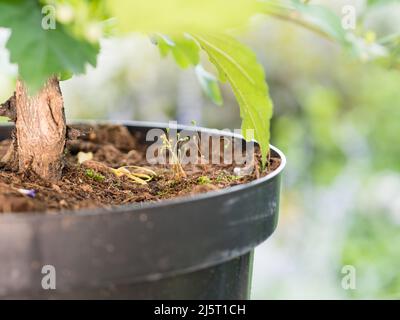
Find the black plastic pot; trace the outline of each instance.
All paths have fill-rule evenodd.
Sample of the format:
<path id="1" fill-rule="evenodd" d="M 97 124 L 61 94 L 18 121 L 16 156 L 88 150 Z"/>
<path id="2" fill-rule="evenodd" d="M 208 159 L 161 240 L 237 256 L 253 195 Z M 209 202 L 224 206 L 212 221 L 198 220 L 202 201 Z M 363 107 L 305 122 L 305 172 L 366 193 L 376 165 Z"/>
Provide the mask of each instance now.
<path id="1" fill-rule="evenodd" d="M 254 248 L 269 237 L 277 227 L 280 187 L 280 176 L 285 164 L 285 156 L 277 149 L 272 146 L 272 152 L 282 160 L 280 167 L 268 176 L 252 182 L 222 190 L 155 203 L 124 206 L 111 210 L 102 209 L 54 214 L 0 214 L 0 298 L 38 298 L 85 299 L 89 298 L 170 299 L 249 299 Z M 41 268 L 45 265 L 53 265 L 56 271 L 56 289 L 43 290 L 41 282 L 44 275 Z M 131 132 L 140 131 L 145 132 L 151 128 L 166 128 L 163 124 L 130 122 L 125 124 Z M 9 137 L 11 126 L 0 126 L 0 140 Z M 212 135 L 218 131 L 203 129 Z"/>

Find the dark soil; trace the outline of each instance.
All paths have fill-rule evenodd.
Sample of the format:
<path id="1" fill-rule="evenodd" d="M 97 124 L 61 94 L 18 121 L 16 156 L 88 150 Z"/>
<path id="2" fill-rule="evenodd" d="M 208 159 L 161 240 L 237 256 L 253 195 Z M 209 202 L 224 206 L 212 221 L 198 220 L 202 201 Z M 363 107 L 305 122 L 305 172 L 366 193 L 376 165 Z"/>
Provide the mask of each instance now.
<path id="1" fill-rule="evenodd" d="M 76 210 L 88 208 L 109 207 L 124 204 L 155 201 L 211 191 L 249 182 L 274 170 L 280 165 L 280 158 L 270 158 L 266 171 L 260 172 L 259 159 L 259 153 L 257 156 L 255 170 L 249 175 L 240 178 L 234 174 L 235 165 L 188 165 L 183 167 L 187 177 L 177 179 L 170 165 L 164 165 L 150 166 L 146 160 L 146 145 L 142 142 L 144 137 L 139 134 L 131 135 L 125 127 L 119 126 L 102 125 L 91 128 L 80 126 L 79 129 L 85 131 L 86 135 L 80 139 L 69 142 L 66 154 L 66 163 L 63 173 L 63 179 L 56 184 L 51 184 L 32 175 L 28 176 L 0 169 L 0 212 L 47 212 L 54 213 L 61 210 Z M 119 168 L 128 164 L 152 169 L 157 174 L 146 184 L 139 184 L 124 176 L 118 177 L 108 168 Z M 93 153 L 93 159 L 79 164 L 77 155 L 80 151 Z M 0 142 L 0 158 L 4 155 L 11 141 L 5 140 Z M 26 195 L 19 189 L 32 190 L 30 195 Z"/>

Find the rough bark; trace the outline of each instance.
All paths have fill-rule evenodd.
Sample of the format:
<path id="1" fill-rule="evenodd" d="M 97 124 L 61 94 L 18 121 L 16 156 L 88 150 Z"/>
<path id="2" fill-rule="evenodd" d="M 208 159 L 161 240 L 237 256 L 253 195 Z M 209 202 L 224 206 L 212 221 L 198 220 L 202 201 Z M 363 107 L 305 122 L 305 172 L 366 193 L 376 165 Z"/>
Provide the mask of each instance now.
<path id="1" fill-rule="evenodd" d="M 54 182 L 61 178 L 64 163 L 63 159 L 66 140 L 67 130 L 64 111 L 63 99 L 57 78 L 54 77 L 49 79 L 43 88 L 36 95 L 29 95 L 26 85 L 20 79 L 17 82 L 15 95 L 2 105 L 1 112 L 15 122 L 16 129 L 13 135 L 13 143 L 5 157 L 0 161 L 5 165 L 14 170 L 17 168 L 20 173 L 33 173 L 45 180 Z"/>

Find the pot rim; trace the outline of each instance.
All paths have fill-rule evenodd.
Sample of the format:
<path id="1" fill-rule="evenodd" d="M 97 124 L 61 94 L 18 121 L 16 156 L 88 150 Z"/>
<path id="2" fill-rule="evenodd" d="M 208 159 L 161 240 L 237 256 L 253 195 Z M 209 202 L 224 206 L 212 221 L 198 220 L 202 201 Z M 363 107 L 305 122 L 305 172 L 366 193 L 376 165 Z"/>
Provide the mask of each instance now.
<path id="1" fill-rule="evenodd" d="M 175 198 L 163 200 L 156 202 L 147 202 L 121 205 L 108 208 L 101 208 L 73 210 L 63 210 L 55 213 L 37 212 L 21 212 L 23 213 L 8 212 L 0 214 L 0 222 L 3 220 L 10 220 L 19 221 L 27 219 L 39 219 L 64 218 L 65 216 L 84 217 L 126 212 L 127 210 L 138 212 L 143 209 L 159 208 L 180 203 L 194 202 L 216 197 L 230 193 L 239 192 L 245 189 L 251 188 L 272 179 L 281 173 L 286 165 L 287 160 L 283 152 L 271 144 L 270 149 L 274 151 L 281 159 L 279 167 L 272 172 L 263 177 L 246 183 L 225 188 L 192 195 L 179 196 Z M 139 121 L 91 120 L 75 120 L 67 122 L 71 124 L 80 124 L 91 125 L 106 124 L 130 126 L 135 127 L 156 128 L 164 129 L 168 127 L 168 123 L 145 121 Z M 245 140 L 242 135 L 224 131 L 222 130 L 203 127 L 183 125 L 176 125 L 177 130 L 185 130 L 203 132 L 242 139 Z M 0 127 L 10 127 L 14 125 L 7 124 L 0 124 Z"/>

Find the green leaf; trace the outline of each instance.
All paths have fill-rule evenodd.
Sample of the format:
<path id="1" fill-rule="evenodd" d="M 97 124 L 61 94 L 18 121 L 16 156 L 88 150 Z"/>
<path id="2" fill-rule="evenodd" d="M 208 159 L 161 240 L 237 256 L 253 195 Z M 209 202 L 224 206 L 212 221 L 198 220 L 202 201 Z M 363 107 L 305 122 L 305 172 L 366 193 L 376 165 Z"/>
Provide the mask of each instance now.
<path id="1" fill-rule="evenodd" d="M 208 72 L 199 64 L 200 60 L 200 54 L 199 56 L 200 47 L 194 39 L 188 35 L 170 37 L 166 35 L 159 34 L 152 38 L 156 41 L 156 42 L 163 57 L 167 56 L 171 52 L 177 64 L 182 68 L 187 68 L 190 66 L 195 66 L 196 75 L 204 92 L 215 104 L 220 105 L 222 104 L 222 98 L 217 78 Z"/>
<path id="2" fill-rule="evenodd" d="M 199 63 L 200 58 L 199 55 L 199 48 L 197 44 L 193 39 L 186 36 L 179 36 L 171 37 L 164 35 L 157 35 L 156 40 L 159 47 L 160 52 L 162 56 L 166 56 L 171 51 L 176 62 L 180 67 L 185 69 L 192 65 L 195 66 Z"/>
<path id="3" fill-rule="evenodd" d="M 343 45 L 347 46 L 351 44 L 347 39 L 346 34 L 346 30 L 342 26 L 340 17 L 328 8 L 320 5 L 308 4 L 304 4 L 298 1 L 294 1 L 294 6 L 297 11 L 301 13 L 304 20 L 314 25 L 324 32 L 332 38 L 336 40 Z"/>
<path id="4" fill-rule="evenodd" d="M 185 32 L 212 32 L 224 30 L 240 26 L 247 24 L 249 17 L 257 12 L 258 0 L 155 0 L 107 0 L 108 7 L 112 16 L 117 17 L 120 33 L 135 32 L 174 34 Z"/>
<path id="5" fill-rule="evenodd" d="M 69 71 L 62 71 L 64 72 L 60 72 L 59 76 L 59 80 L 62 81 L 68 80 L 72 78 L 73 76 L 73 74 Z"/>
<path id="6" fill-rule="evenodd" d="M 266 158 L 269 148 L 270 126 L 270 121 L 273 111 L 273 105 L 270 98 L 263 68 L 258 62 L 254 53 L 248 48 L 230 36 L 224 35 L 195 34 L 193 35 L 200 45 L 207 53 L 211 62 L 216 66 L 219 71 L 221 80 L 228 80 L 240 105 L 240 113 L 242 120 L 242 132 L 246 139 L 254 138 L 246 133 L 246 129 L 254 130 L 254 137 L 258 142 L 261 149 L 263 166 L 266 162 Z"/>
<path id="7" fill-rule="evenodd" d="M 27 83 L 30 90 L 37 91 L 46 81 L 50 76 L 72 73 L 77 74 L 85 72 L 86 63 L 96 66 L 96 57 L 99 49 L 98 45 L 76 38 L 69 34 L 65 28 L 60 24 L 56 24 L 56 29 L 49 29 L 47 30 L 42 28 L 42 19 L 41 8 L 36 1 L 10 1 L 0 0 L 0 26 L 6 27 L 11 29 L 11 35 L 7 43 L 7 48 L 9 49 L 11 62 L 18 64 L 20 77 Z"/>
<path id="8" fill-rule="evenodd" d="M 205 70 L 201 65 L 197 65 L 195 69 L 197 77 L 202 88 L 205 94 L 217 105 L 222 105 L 223 101 L 218 82 L 218 79 L 213 75 Z"/>

